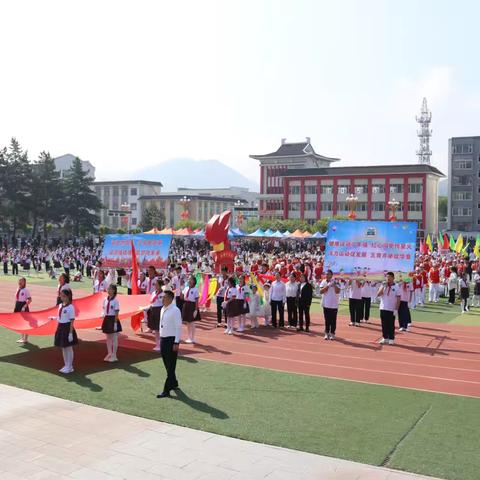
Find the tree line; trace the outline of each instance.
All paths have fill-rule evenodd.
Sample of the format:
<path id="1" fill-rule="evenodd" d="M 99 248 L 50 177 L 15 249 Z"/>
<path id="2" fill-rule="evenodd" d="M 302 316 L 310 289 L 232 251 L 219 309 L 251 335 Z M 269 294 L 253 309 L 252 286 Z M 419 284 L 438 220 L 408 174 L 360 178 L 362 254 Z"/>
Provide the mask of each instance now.
<path id="1" fill-rule="evenodd" d="M 78 237 L 95 231 L 99 223 L 99 211 L 102 206 L 92 187 L 94 179 L 88 176 L 88 172 L 83 172 L 81 160 L 77 157 L 62 179 L 56 169 L 54 160 L 48 152 L 44 151 L 39 154 L 38 158 L 32 161 L 16 139 L 12 138 L 8 147 L 0 148 L 0 230 L 4 236 L 16 237 L 19 233 L 36 238 L 48 238 L 49 232 L 56 228 L 60 229 L 65 237 L 71 235 Z"/>

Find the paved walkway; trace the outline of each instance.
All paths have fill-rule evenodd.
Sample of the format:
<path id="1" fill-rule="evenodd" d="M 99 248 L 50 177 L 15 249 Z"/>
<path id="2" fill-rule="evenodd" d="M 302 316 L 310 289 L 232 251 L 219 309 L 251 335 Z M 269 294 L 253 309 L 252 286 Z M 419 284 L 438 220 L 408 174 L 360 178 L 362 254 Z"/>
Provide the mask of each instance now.
<path id="1" fill-rule="evenodd" d="M 38 480 L 78 479 L 95 480 L 135 479 L 212 480 L 418 480 L 424 477 L 296 451 L 249 442 L 127 415 L 6 386 L 0 385 L 0 479 L 5 480 L 33 479 Z"/>

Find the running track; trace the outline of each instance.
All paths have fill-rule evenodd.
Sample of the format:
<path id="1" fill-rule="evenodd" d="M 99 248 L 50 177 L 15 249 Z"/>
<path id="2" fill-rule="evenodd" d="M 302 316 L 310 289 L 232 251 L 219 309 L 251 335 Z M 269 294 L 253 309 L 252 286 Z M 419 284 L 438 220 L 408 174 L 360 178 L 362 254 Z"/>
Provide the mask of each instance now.
<path id="1" fill-rule="evenodd" d="M 314 316 L 310 333 L 299 333 L 288 330 L 261 328 L 230 336 L 225 335 L 222 328 L 216 328 L 213 314 L 204 314 L 202 321 L 197 323 L 196 346 L 182 345 L 180 355 L 215 361 L 325 377 L 467 396 L 480 397 L 480 328 L 445 324 L 416 323 L 410 333 L 398 333 L 395 346 L 383 346 L 378 344 L 381 334 L 379 320 L 357 327 L 349 327 L 347 318 L 339 317 L 337 324 L 337 340 L 325 341 L 322 334 L 323 326 L 320 315 Z M 153 337 L 149 334 L 134 334 L 124 322 L 124 331 L 120 339 L 120 347 L 150 350 L 153 346 Z M 32 310 L 51 306 L 56 293 L 53 288 L 41 286 L 29 286 L 33 299 Z M 10 311 L 16 285 L 3 284 L 0 296 L 0 311 Z M 92 330 L 79 330 L 79 337 L 88 340 L 104 340 L 103 333 Z M 89 293 L 84 291 L 75 291 L 77 297 Z"/>

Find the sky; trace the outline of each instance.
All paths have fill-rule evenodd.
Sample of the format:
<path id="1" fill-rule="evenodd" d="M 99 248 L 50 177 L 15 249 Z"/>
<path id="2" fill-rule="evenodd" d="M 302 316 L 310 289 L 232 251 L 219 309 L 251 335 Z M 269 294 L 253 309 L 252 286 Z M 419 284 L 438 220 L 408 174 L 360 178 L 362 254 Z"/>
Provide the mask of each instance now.
<path id="1" fill-rule="evenodd" d="M 447 139 L 454 136 L 480 135 L 480 65 L 478 61 L 480 4 L 477 0 L 249 0 L 103 1 L 0 0 L 0 57 L 3 69 L 0 78 L 0 146 L 6 145 L 14 135 L 34 159 L 44 149 L 56 157 L 69 152 L 96 165 L 98 180 L 124 178 L 141 168 L 174 158 L 218 159 L 258 182 L 259 164 L 248 155 L 275 152 L 282 137 L 294 142 L 309 137 L 318 154 L 342 158 L 340 165 L 415 163 L 417 144 L 415 117 L 425 96 L 433 113 L 432 164 L 447 173 Z"/>

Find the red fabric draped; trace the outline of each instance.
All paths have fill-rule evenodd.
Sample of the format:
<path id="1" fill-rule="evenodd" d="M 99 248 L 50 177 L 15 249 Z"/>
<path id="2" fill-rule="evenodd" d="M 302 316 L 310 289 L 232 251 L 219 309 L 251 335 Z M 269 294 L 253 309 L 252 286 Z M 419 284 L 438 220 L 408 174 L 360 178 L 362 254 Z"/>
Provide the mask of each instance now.
<path id="1" fill-rule="evenodd" d="M 58 307 L 57 306 L 44 310 L 27 312 L 11 313 L 0 313 L 0 326 L 14 331 L 19 333 L 42 336 L 53 335 L 57 327 L 57 321 L 49 319 L 49 317 L 58 317 Z M 79 329 L 94 328 L 100 326 L 102 322 L 103 302 L 107 295 L 105 292 L 98 293 L 73 301 L 75 309 L 75 320 L 74 325 L 75 329 Z M 137 295 L 133 296 L 121 295 L 117 295 L 120 305 L 119 319 L 123 319 L 131 317 L 141 311 L 143 307 L 149 305 L 149 295 Z M 140 315 L 143 319 L 143 310 Z"/>

